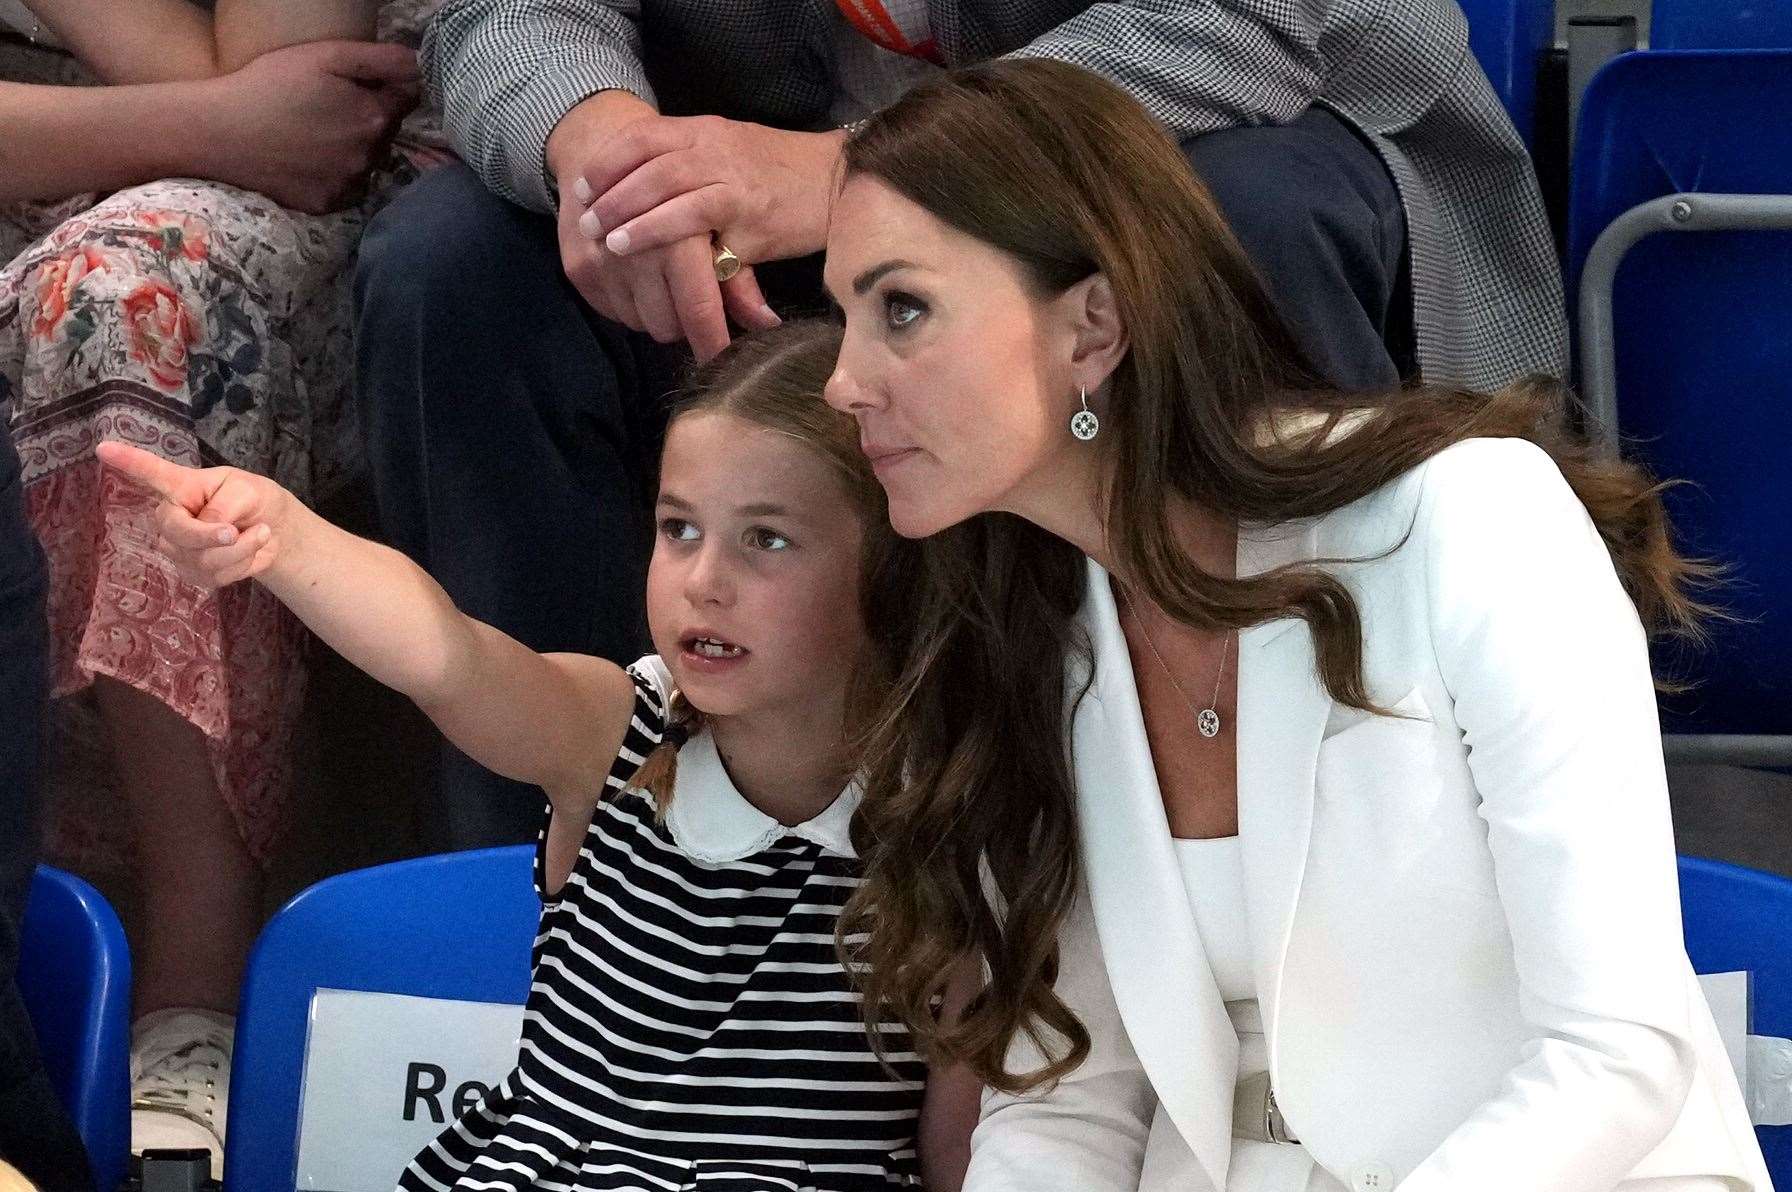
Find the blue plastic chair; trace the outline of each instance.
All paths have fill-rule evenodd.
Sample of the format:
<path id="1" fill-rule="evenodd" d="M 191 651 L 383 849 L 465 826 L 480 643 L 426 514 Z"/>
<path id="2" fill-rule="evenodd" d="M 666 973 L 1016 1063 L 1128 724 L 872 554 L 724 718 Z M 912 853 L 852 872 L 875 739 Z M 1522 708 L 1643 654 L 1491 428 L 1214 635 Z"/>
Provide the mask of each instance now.
<path id="1" fill-rule="evenodd" d="M 1792 411 L 1792 231 L 1742 230 L 1792 222 L 1792 51 L 1650 51 L 1620 55 L 1592 79 L 1583 104 L 1571 186 L 1568 272 L 1581 304 L 1580 380 L 1597 433 L 1612 442 L 1614 427 L 1658 475 L 1695 482 L 1667 494 L 1667 505 L 1687 549 L 1734 565 L 1735 578 L 1718 600 L 1749 623 L 1715 627 L 1714 650 L 1695 659 L 1693 692 L 1663 701 L 1664 721 L 1675 757 L 1768 765 L 1792 764 L 1792 499 L 1783 478 Z M 1687 674 L 1687 659 L 1663 658 L 1665 667 Z"/>
<path id="2" fill-rule="evenodd" d="M 1792 49 L 1792 0 L 1652 0 L 1650 20 L 1650 46 L 1658 50 L 1721 49 Z"/>
<path id="3" fill-rule="evenodd" d="M 1680 857 L 1679 866 L 1683 920 L 1687 951 L 1696 973 L 1746 972 L 1751 973 L 1751 1034 L 1782 1038 L 1792 1037 L 1792 879 L 1709 859 Z M 1792 1126 L 1760 1126 L 1756 1128 L 1775 1187 L 1792 1190 Z"/>
<path id="4" fill-rule="evenodd" d="M 1555 0 L 1459 0 L 1467 20 L 1470 47 L 1527 146 L 1533 142 L 1539 58 L 1554 44 Z"/>
<path id="5" fill-rule="evenodd" d="M 106 1192 L 118 1188 L 127 1167 L 130 1134 L 129 1045 L 131 964 L 124 932 L 110 904 L 89 883 L 61 870 L 39 865 L 32 884 L 22 926 L 18 986 L 35 1031 L 50 1080 L 68 1110 L 88 1152 L 98 1188 Z"/>
<path id="6" fill-rule="evenodd" d="M 410 860 L 329 878 L 297 895 L 268 923 L 251 954 L 237 1023 L 224 1173 L 226 1192 L 289 1192 L 296 1187 L 297 1134 L 308 1023 L 313 997 L 319 987 L 471 1001 L 523 1004 L 530 984 L 530 953 L 541 911 L 532 883 L 533 848 L 518 846 Z"/>

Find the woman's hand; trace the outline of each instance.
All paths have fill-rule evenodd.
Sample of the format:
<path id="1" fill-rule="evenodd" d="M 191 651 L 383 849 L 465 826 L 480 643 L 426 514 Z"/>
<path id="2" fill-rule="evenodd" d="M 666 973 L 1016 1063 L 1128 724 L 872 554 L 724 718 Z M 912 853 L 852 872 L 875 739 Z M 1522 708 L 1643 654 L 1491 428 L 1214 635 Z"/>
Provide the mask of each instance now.
<path id="1" fill-rule="evenodd" d="M 416 104 L 420 93 L 415 55 L 406 47 L 372 42 L 330 41 L 298 45 L 266 53 L 238 70 L 201 85 L 209 102 L 204 105 L 202 176 L 264 193 L 285 207 L 318 215 L 350 204 L 403 118 Z"/>
<path id="2" fill-rule="evenodd" d="M 160 548 L 189 583 L 210 590 L 263 574 L 275 563 L 286 535 L 282 533 L 297 502 L 283 487 L 267 477 L 229 467 L 195 469 L 176 464 L 144 450 L 108 440 L 95 448 L 98 459 L 161 497 L 157 513 Z"/>

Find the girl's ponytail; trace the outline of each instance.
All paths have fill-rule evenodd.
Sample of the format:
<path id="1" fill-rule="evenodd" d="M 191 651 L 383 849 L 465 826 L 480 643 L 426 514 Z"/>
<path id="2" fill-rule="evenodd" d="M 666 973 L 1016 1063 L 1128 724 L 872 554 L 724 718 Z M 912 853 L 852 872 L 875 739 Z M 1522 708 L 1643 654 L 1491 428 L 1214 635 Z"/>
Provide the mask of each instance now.
<path id="1" fill-rule="evenodd" d="M 656 822 L 664 823 L 675 790 L 678 751 L 688 739 L 702 729 L 703 713 L 690 705 L 681 692 L 675 692 L 667 710 L 667 725 L 661 741 L 643 762 L 627 785 L 646 794 L 655 805 Z"/>

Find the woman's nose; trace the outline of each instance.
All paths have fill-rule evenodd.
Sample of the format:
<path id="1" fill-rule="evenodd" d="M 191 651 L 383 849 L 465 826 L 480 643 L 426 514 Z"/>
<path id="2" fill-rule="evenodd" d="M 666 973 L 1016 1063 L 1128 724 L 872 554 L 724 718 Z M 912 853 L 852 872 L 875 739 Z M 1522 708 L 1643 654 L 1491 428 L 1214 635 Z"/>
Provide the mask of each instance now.
<path id="1" fill-rule="evenodd" d="M 856 414 L 873 408 L 875 404 L 869 389 L 861 385 L 848 367 L 843 356 L 824 387 L 824 399 L 835 409 L 848 414 Z"/>

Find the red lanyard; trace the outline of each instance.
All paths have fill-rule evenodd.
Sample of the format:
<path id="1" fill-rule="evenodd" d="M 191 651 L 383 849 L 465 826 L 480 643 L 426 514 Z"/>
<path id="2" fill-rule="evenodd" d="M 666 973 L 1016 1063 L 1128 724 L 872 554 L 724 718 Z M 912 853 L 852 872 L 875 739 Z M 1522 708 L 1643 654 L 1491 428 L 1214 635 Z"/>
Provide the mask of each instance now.
<path id="1" fill-rule="evenodd" d="M 936 45 L 930 33 L 926 0 L 836 0 L 838 7 L 861 35 L 887 50 L 941 64 Z"/>

